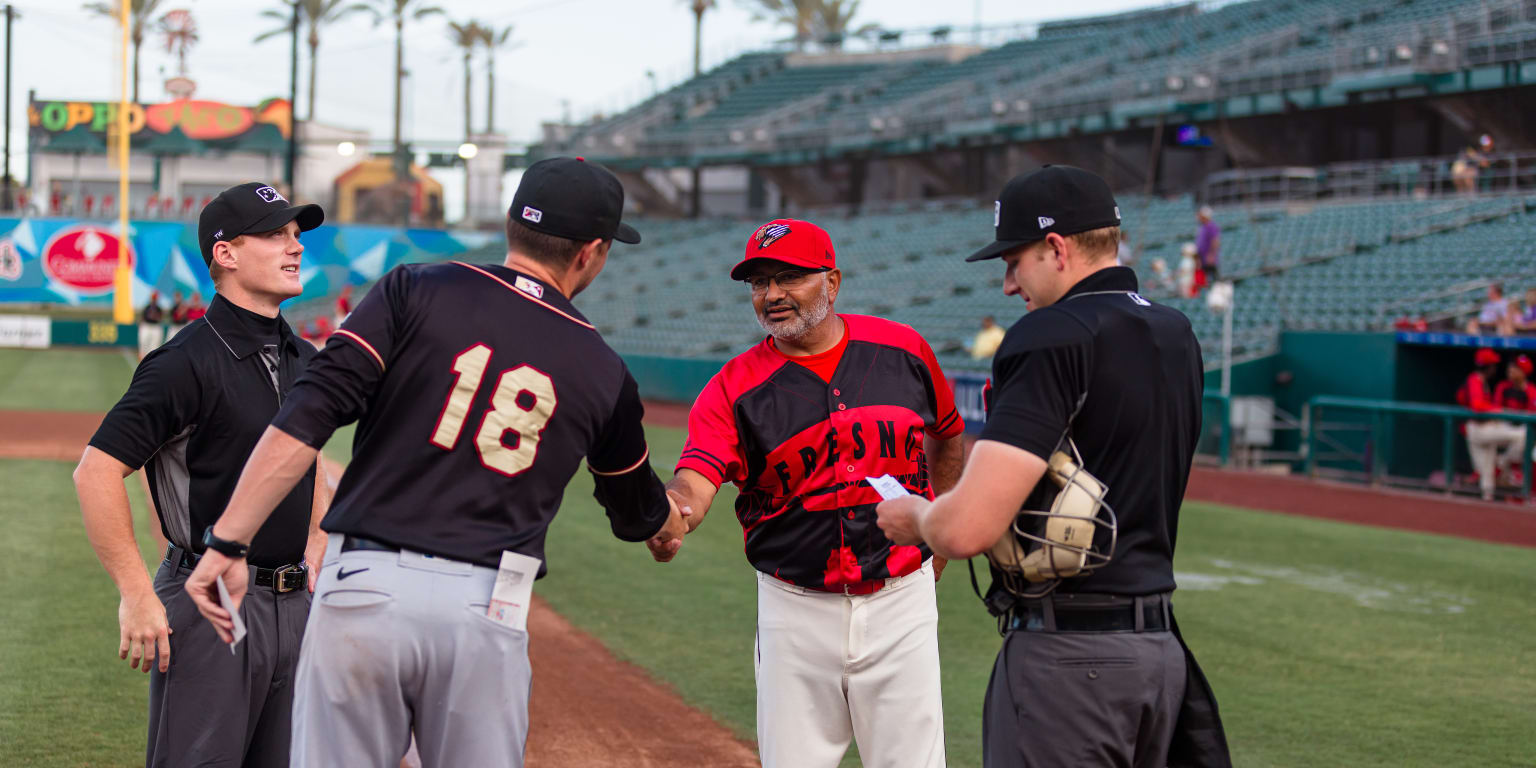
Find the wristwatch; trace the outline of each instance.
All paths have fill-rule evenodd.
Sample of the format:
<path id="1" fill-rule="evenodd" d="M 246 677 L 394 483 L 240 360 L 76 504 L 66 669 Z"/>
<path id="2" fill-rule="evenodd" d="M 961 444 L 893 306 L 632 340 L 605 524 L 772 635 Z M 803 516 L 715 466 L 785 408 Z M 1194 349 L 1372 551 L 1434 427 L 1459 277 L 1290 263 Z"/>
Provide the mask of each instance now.
<path id="1" fill-rule="evenodd" d="M 214 535 L 211 525 L 204 531 L 203 542 L 206 549 L 216 551 L 228 557 L 239 559 L 246 558 L 250 546 L 236 542 L 222 539 Z"/>

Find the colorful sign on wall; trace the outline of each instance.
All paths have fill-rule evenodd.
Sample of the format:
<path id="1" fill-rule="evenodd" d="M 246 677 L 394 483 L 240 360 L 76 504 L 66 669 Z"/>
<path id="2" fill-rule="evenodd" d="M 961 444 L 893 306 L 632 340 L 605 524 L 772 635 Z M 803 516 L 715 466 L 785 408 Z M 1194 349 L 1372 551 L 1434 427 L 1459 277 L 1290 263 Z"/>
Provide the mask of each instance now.
<path id="1" fill-rule="evenodd" d="M 84 222 L 72 219 L 0 219 L 0 303 L 16 303 L 111 307 L 113 273 L 116 267 L 118 232 L 116 224 Z M 343 286 L 369 283 L 397 264 L 451 259 L 488 244 L 500 245 L 500 234 L 328 224 L 301 235 L 304 251 L 300 275 L 304 286 L 303 299 L 331 295 Z M 128 236 L 134 307 L 142 307 L 153 290 L 168 298 L 174 291 L 212 296 L 213 286 L 201 257 L 195 224 L 160 221 L 133 221 Z"/>
<path id="2" fill-rule="evenodd" d="M 146 127 L 154 134 L 166 133 L 179 126 L 188 137 L 197 140 L 218 140 L 239 138 L 260 123 L 276 125 L 285 138 L 289 135 L 292 111 L 287 99 L 275 98 L 250 107 L 200 100 L 181 100 L 157 104 L 129 104 L 127 114 L 130 135 L 137 137 Z M 83 123 L 93 132 L 105 133 L 116 128 L 118 102 L 34 101 L 28 105 L 28 118 L 32 133 L 46 135 L 66 132 Z"/>

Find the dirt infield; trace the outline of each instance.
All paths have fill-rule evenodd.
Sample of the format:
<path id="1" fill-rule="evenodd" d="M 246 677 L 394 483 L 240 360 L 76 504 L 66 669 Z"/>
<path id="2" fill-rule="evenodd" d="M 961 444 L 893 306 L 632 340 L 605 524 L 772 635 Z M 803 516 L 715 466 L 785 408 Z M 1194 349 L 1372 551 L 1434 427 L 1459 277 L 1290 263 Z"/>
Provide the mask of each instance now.
<path id="1" fill-rule="evenodd" d="M 42 459 L 75 462 L 79 460 L 85 446 L 105 415 L 93 412 L 0 410 L 0 458 Z"/>

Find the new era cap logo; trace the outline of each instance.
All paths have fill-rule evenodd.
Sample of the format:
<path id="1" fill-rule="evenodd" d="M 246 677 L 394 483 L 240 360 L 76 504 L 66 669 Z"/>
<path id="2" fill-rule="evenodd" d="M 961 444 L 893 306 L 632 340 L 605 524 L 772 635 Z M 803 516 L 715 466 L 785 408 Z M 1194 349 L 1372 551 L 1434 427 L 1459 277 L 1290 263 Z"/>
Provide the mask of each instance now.
<path id="1" fill-rule="evenodd" d="M 994 228 L 1000 226 L 1001 208 L 1000 200 L 994 202 Z"/>
<path id="2" fill-rule="evenodd" d="M 1038 219 L 1039 228 L 1043 230 L 1053 225 L 1055 221 L 1052 217 L 1040 216 Z"/>
<path id="3" fill-rule="evenodd" d="M 525 205 L 520 216 L 524 219 L 536 223 L 541 222 L 542 216 L 542 211 Z"/>
<path id="4" fill-rule="evenodd" d="M 256 189 L 255 192 L 262 200 L 268 203 L 273 203 L 279 201 L 287 202 L 287 200 L 271 186 L 264 186 Z"/>

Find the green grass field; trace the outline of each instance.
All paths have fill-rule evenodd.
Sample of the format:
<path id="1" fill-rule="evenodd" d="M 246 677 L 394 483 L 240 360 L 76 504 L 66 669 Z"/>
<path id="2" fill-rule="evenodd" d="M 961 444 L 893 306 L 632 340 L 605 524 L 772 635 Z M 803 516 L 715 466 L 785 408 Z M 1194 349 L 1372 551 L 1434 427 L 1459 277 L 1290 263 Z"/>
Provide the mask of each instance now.
<path id="1" fill-rule="evenodd" d="M 1179 544 L 1177 615 L 1219 698 L 1238 766 L 1531 766 L 1536 762 L 1536 554 L 1533 550 L 1190 503 L 1184 507 Z M 10 533 L 0 544 L 0 724 L 0 766 L 93 766 L 142 764 L 147 678 L 116 659 L 116 594 L 85 541 L 70 481 L 70 464 L 4 460 L 0 465 L 0 514 Z M 614 541 L 584 473 L 578 473 L 549 540 L 550 575 L 536 590 L 567 618 L 744 737 L 752 736 L 754 696 L 751 661 L 756 589 L 727 491 L 675 563 L 655 565 L 641 546 Z M 955 564 L 940 583 L 941 639 L 950 765 L 979 766 L 980 702 L 1000 638 L 971 591 L 964 564 Z M 0 357 L 0 407 L 34 407 L 50 388 L 31 380 L 101 364 L 51 352 Z M 651 435 L 655 466 L 668 467 L 680 450 L 681 432 L 654 428 Z M 76 392 L 122 390 L 127 375 L 102 363 L 104 380 Z M 347 433 L 335 439 L 327 451 L 344 456 Z M 136 481 L 129 492 L 142 505 Z"/>

